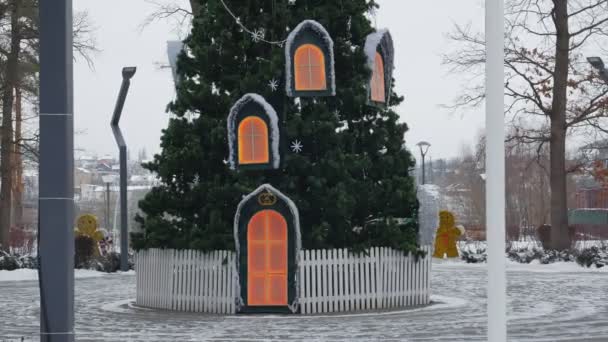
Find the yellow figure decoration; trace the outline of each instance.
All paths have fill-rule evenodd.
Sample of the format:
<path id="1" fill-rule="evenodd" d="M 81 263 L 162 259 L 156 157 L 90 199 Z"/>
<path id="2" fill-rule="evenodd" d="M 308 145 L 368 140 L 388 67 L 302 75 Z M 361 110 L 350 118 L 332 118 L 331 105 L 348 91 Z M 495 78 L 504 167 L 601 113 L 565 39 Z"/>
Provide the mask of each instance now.
<path id="1" fill-rule="evenodd" d="M 443 258 L 446 253 L 448 258 L 454 258 L 459 256 L 456 244 L 456 241 L 462 233 L 460 229 L 455 226 L 455 222 L 454 215 L 448 211 L 440 211 L 439 215 L 440 221 L 440 225 L 437 231 L 435 242 L 435 251 L 432 257 Z"/>
<path id="2" fill-rule="evenodd" d="M 97 220 L 95 216 L 90 214 L 84 214 L 79 217 L 77 221 L 77 227 L 76 234 L 78 235 L 90 237 L 94 241 L 96 246 L 104 237 L 102 232 L 96 229 L 98 228 L 97 224 Z M 96 247 L 93 252 L 97 255 L 99 251 Z"/>

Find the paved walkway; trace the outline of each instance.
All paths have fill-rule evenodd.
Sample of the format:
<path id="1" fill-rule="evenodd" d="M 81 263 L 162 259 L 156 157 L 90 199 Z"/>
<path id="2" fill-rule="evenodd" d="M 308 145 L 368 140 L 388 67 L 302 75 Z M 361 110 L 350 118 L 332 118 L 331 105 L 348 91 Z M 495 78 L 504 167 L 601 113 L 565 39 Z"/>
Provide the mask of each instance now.
<path id="1" fill-rule="evenodd" d="M 306 317 L 296 316 L 279 317 L 263 316 L 245 316 L 223 317 L 175 313 L 136 309 L 124 304 L 135 297 L 135 277 L 131 275 L 110 275 L 98 278 L 76 280 L 76 327 L 77 341 L 450 341 L 485 341 L 486 317 L 485 308 L 486 266 L 458 264 L 434 264 L 432 280 L 434 298 L 445 303 L 421 309 L 382 315 Z M 510 266 L 508 274 L 509 312 L 509 341 L 608 341 L 608 272 L 552 272 L 542 266 Z M 0 282 L 0 341 L 38 341 L 39 303 L 37 281 L 21 282 Z"/>

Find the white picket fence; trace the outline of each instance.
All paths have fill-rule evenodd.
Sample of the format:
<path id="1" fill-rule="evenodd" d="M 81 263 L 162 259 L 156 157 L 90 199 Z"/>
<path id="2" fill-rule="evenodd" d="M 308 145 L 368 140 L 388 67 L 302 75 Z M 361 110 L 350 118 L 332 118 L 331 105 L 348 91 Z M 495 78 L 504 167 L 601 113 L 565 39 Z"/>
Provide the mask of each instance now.
<path id="1" fill-rule="evenodd" d="M 430 292 L 431 246 L 424 246 L 427 256 L 416 261 L 414 257 L 389 248 L 371 248 L 367 254 L 352 255 L 345 249 L 321 250 L 304 250 L 300 252 L 298 277 L 300 297 L 300 310 L 302 314 L 378 310 L 430 304 Z M 137 289 L 136 304 L 141 306 L 168 310 L 225 314 L 234 314 L 236 310 L 237 291 L 236 254 L 231 251 L 216 251 L 208 253 L 189 250 L 172 250 L 151 249 L 138 252 L 136 259 Z"/>
<path id="2" fill-rule="evenodd" d="M 300 252 L 300 306 L 302 314 L 375 310 L 430 304 L 430 292 L 431 246 L 426 246 L 422 249 L 427 252 L 427 256 L 416 261 L 414 257 L 389 248 L 371 248 L 366 255 L 352 255 L 345 249 L 321 250 L 305 250 Z"/>
<path id="3" fill-rule="evenodd" d="M 234 266 L 235 260 L 235 253 L 231 251 L 215 251 L 207 253 L 189 250 L 178 251 L 174 250 L 149 249 L 137 253 L 135 269 L 137 286 L 136 304 L 145 307 L 179 311 L 200 312 L 222 314 L 234 314 L 236 309 L 236 279 Z"/>

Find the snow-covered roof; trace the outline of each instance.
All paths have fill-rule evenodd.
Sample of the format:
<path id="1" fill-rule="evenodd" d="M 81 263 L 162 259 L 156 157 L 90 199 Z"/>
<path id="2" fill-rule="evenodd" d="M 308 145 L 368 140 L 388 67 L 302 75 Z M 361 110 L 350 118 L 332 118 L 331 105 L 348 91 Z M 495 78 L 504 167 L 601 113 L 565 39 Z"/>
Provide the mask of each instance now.
<path id="1" fill-rule="evenodd" d="M 227 121 L 229 148 L 229 161 L 231 169 L 235 169 L 237 160 L 235 144 L 237 140 L 237 119 L 238 113 L 242 110 L 244 106 L 253 101 L 264 109 L 264 113 L 268 118 L 270 122 L 270 137 L 271 152 L 273 159 L 273 168 L 278 169 L 280 164 L 279 141 L 278 116 L 273 107 L 260 95 L 252 93 L 249 93 L 240 98 L 233 106 L 230 111 Z"/>
<path id="2" fill-rule="evenodd" d="M 334 53 L 333 48 L 334 42 L 326 29 L 317 21 L 308 19 L 303 21 L 299 24 L 291 31 L 286 40 L 285 52 L 286 68 L 286 91 L 288 96 L 294 96 L 294 90 L 292 86 L 293 75 L 292 74 L 292 68 L 291 51 L 295 40 L 302 31 L 309 30 L 315 33 L 326 45 L 329 55 L 330 62 L 329 65 L 329 70 L 325 70 L 329 78 L 331 86 L 330 90 L 332 95 L 335 95 L 335 82 Z"/>
<path id="3" fill-rule="evenodd" d="M 379 47 L 382 52 L 385 72 L 385 82 L 387 82 L 387 99 L 386 103 L 389 104 L 391 94 L 390 89 L 392 82 L 392 74 L 394 67 L 394 50 L 392 37 L 388 29 L 382 29 L 367 35 L 364 50 L 367 57 L 367 66 L 372 71 L 374 70 L 376 53 Z"/>

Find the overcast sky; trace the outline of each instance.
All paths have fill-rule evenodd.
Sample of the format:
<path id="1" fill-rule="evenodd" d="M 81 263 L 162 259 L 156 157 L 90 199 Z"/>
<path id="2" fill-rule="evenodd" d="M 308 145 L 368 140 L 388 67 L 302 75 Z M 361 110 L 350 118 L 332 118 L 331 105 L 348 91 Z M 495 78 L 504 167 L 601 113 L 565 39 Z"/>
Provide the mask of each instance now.
<path id="1" fill-rule="evenodd" d="M 135 156 L 138 150 L 145 147 L 149 154 L 160 150 L 160 135 L 167 122 L 166 105 L 174 96 L 170 70 L 159 68 L 158 63 L 167 64 L 166 41 L 179 38 L 174 22 L 156 22 L 141 30 L 140 25 L 155 7 L 144 0 L 113 1 L 85 0 L 74 0 L 75 10 L 87 10 L 96 29 L 97 46 L 101 51 L 93 56 L 94 64 L 93 70 L 83 60 L 76 60 L 74 76 L 75 114 L 76 146 L 91 154 L 118 154 L 109 124 L 121 80 L 121 67 L 126 66 L 137 66 L 137 72 L 133 79 L 121 121 L 121 126 L 131 151 Z M 381 7 L 376 16 L 377 28 L 389 28 L 395 42 L 395 79 L 398 93 L 405 96 L 405 101 L 398 109 L 401 119 L 411 127 L 405 138 L 412 151 L 419 140 L 426 140 L 432 144 L 429 154 L 435 159 L 456 156 L 464 145 L 473 143 L 484 123 L 483 108 L 456 116 L 440 105 L 449 104 L 458 95 L 462 77 L 448 74 L 447 67 L 441 66 L 441 56 L 448 42 L 445 36 L 456 23 L 471 23 L 473 27 L 483 28 L 483 10 L 480 0 L 435 0 L 431 1 L 379 0 Z M 188 1 L 178 0 L 186 5 Z"/>

